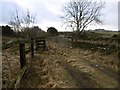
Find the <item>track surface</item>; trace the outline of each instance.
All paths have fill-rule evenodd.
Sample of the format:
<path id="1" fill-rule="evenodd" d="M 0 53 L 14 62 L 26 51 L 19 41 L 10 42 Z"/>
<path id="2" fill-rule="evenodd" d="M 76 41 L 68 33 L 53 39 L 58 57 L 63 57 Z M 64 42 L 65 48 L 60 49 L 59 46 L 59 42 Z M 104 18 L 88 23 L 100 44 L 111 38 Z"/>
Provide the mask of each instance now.
<path id="1" fill-rule="evenodd" d="M 25 57 L 27 57 L 27 62 L 29 63 L 30 67 L 29 66 L 29 71 L 26 77 L 22 79 L 20 86 L 22 88 L 117 88 L 118 86 L 118 81 L 117 68 L 117 64 L 112 65 L 109 61 L 116 61 L 117 59 L 117 57 L 113 55 L 102 55 L 101 57 L 101 54 L 97 52 L 94 52 L 94 53 L 90 51 L 81 49 L 79 48 L 73 48 L 63 44 L 50 41 L 47 41 L 47 43 L 48 51 L 42 52 L 35 52 L 35 57 L 31 59 L 29 54 Z M 19 60 L 19 57 L 15 57 L 16 54 L 12 54 L 12 52 L 10 55 L 10 49 L 8 52 L 7 50 L 5 51 L 8 56 L 9 59 L 11 59 L 9 57 L 12 57 L 14 61 L 13 67 L 15 70 L 16 71 L 15 67 L 18 66 Z M 3 70 L 7 62 L 6 63 L 4 58 L 3 66 Z M 101 63 L 103 62 L 107 62 L 107 64 L 105 63 Z M 18 69 L 20 67 L 17 67 L 17 68 Z"/>

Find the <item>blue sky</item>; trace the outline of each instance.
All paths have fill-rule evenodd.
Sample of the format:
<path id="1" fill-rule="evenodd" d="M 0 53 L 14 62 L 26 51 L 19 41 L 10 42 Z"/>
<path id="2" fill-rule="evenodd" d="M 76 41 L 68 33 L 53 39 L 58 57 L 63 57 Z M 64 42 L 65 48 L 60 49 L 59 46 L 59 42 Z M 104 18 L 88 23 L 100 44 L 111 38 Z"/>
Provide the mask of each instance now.
<path id="1" fill-rule="evenodd" d="M 63 14 L 62 9 L 63 5 L 69 1 L 70 0 L 0 0 L 0 24 L 7 24 L 10 20 L 13 15 L 14 11 L 16 7 L 23 12 L 24 12 L 24 9 L 25 11 L 27 7 L 33 15 L 36 14 L 36 25 L 37 25 L 41 28 L 46 31 L 48 27 L 52 26 L 59 30 L 60 31 L 70 31 L 70 29 L 63 26 L 63 22 L 61 21 L 59 17 Z M 118 30 L 118 1 L 120 0 L 102 0 L 106 2 L 105 7 L 105 9 L 104 7 L 102 11 L 103 17 L 102 15 L 103 25 L 92 25 L 88 27 L 88 29 L 105 28 L 103 29 L 112 30 Z M 21 14 L 22 16 L 22 13 Z"/>

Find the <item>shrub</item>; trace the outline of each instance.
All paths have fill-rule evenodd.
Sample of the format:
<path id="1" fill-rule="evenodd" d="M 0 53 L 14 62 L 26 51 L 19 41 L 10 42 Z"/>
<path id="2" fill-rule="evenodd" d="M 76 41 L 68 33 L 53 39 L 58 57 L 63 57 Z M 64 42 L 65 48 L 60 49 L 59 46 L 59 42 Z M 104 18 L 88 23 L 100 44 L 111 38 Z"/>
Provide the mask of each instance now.
<path id="1" fill-rule="evenodd" d="M 58 32 L 57 29 L 56 29 L 53 27 L 49 27 L 47 30 L 48 37 L 49 36 L 54 36 L 52 37 L 57 36 L 58 36 Z"/>

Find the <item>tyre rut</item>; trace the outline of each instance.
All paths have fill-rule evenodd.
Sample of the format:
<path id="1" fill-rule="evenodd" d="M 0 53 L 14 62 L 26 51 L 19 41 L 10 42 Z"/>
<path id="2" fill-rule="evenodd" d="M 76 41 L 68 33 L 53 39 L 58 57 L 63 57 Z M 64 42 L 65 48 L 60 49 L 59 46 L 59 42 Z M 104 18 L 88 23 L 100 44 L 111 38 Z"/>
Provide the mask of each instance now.
<path id="1" fill-rule="evenodd" d="M 100 87 L 100 86 L 95 80 L 91 79 L 89 75 L 83 72 L 76 69 L 68 63 L 64 61 L 61 60 L 61 64 L 67 71 L 71 76 L 73 79 L 74 80 L 75 80 L 79 88 L 89 88 Z"/>

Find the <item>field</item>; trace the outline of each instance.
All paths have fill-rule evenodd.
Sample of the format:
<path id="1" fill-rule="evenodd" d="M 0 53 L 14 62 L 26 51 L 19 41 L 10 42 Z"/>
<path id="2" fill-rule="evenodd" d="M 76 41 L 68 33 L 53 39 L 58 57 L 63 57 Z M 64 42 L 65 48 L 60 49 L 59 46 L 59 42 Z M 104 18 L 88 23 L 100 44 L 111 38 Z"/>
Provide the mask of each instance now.
<path id="1" fill-rule="evenodd" d="M 62 35 L 64 36 L 50 37 L 52 38 L 47 37 L 46 40 L 47 49 L 43 52 L 39 51 L 39 50 L 34 52 L 34 58 L 31 58 L 31 52 L 26 53 L 26 60 L 28 65 L 29 65 L 27 74 L 22 78 L 19 84 L 19 88 L 117 88 L 119 83 L 118 82 L 118 63 L 119 65 L 118 59 L 119 47 L 119 43 L 117 43 L 117 40 L 119 40 L 119 34 L 117 37 L 115 33 L 110 33 L 106 34 L 102 33 L 93 33 L 87 32 L 87 34 L 83 34 L 89 37 L 81 37 L 81 39 L 76 42 L 71 43 L 71 39 L 68 37 L 68 33 L 63 33 Z M 18 43 L 16 43 L 11 46 L 7 48 L 4 49 L 2 53 L 2 82 L 3 88 L 7 88 L 14 87 L 16 78 L 19 74 L 20 70 L 19 50 Z M 7 38 L 7 39 L 3 37 L 3 38 L 5 42 L 6 43 L 12 40 L 14 41 L 13 38 Z M 26 47 L 30 46 L 26 43 Z"/>

